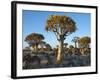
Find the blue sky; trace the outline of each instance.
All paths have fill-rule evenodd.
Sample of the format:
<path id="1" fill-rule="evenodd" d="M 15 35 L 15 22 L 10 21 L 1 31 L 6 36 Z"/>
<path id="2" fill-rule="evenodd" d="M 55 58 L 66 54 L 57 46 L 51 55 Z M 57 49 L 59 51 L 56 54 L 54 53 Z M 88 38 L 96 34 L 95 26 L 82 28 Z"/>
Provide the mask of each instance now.
<path id="1" fill-rule="evenodd" d="M 91 15 L 88 13 L 77 13 L 73 12 L 75 13 L 71 12 L 55 12 L 41 11 L 27 10 L 23 10 L 22 15 L 22 19 L 23 35 L 23 47 L 29 46 L 28 45 L 24 40 L 26 36 L 30 34 L 36 32 L 34 33 L 39 33 L 44 35 L 45 39 L 43 40 L 45 41 L 51 45 L 53 47 L 55 47 L 58 43 L 56 37 L 54 33 L 50 31 L 49 32 L 45 31 L 45 27 L 46 21 L 49 15 L 63 15 L 71 17 L 76 23 L 76 25 L 78 29 L 76 32 L 71 34 L 72 35 L 67 36 L 64 42 L 66 42 L 70 45 L 71 43 L 72 45 L 74 44 L 70 41 L 74 38 L 73 37 L 77 36 L 79 37 L 86 36 L 90 36 L 90 28 L 91 24 L 90 26 L 91 22 L 90 24 L 91 20 L 90 22 Z"/>

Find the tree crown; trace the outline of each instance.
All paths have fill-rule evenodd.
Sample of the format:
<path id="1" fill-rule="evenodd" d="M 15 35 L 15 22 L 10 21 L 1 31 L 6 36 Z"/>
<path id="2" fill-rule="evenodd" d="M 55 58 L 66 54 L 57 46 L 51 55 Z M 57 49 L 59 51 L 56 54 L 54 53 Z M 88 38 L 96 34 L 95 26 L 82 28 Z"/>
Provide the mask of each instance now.
<path id="1" fill-rule="evenodd" d="M 67 35 L 71 34 L 71 33 L 76 31 L 77 27 L 76 29 L 76 22 L 75 24 L 74 20 L 67 16 L 53 15 L 52 15 L 48 17 L 46 24 L 46 29 L 47 31 L 51 31 L 55 32 L 60 35 Z"/>
<path id="2" fill-rule="evenodd" d="M 28 35 L 25 39 L 26 43 L 27 42 L 37 43 L 44 39 L 44 36 L 41 34 L 36 33 L 32 33 Z"/>

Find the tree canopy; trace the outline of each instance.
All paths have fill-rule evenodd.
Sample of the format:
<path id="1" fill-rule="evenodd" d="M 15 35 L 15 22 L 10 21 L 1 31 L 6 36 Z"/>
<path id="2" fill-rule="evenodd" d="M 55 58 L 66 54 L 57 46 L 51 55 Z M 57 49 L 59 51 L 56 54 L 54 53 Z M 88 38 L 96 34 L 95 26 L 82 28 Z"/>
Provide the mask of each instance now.
<path id="1" fill-rule="evenodd" d="M 67 16 L 66 16 L 52 15 L 48 17 L 46 24 L 46 30 L 49 31 L 53 31 L 56 35 L 58 40 L 59 38 L 58 34 L 59 35 L 61 36 L 61 35 L 65 37 L 66 36 L 67 36 L 76 31 L 77 27 L 76 29 L 76 22 L 75 24 L 74 20 Z"/>
<path id="2" fill-rule="evenodd" d="M 89 46 L 89 45 L 91 41 L 90 37 L 86 36 L 81 38 L 78 40 L 78 42 L 81 47 L 85 47 Z"/>
<path id="3" fill-rule="evenodd" d="M 26 42 L 37 43 L 38 43 L 45 38 L 44 37 L 42 34 L 34 33 L 32 33 L 28 35 L 25 39 Z"/>

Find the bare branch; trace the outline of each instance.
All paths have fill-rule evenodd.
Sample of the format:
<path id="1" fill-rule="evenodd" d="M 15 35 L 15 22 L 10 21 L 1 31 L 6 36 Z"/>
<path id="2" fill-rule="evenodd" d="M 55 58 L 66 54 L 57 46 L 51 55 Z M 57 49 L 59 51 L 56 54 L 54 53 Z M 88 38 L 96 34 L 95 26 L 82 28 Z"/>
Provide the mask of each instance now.
<path id="1" fill-rule="evenodd" d="M 59 37 L 59 34 L 56 33 L 58 32 L 54 32 L 55 36 L 56 35 L 58 41 Z"/>

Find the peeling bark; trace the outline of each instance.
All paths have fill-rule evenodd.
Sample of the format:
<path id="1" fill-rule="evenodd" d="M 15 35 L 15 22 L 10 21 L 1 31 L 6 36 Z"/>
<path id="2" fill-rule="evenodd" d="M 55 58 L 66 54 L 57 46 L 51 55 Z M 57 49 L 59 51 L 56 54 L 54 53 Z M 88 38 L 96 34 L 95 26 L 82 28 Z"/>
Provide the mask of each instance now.
<path id="1" fill-rule="evenodd" d="M 63 55 L 63 40 L 60 40 L 59 43 L 58 52 L 56 62 L 57 64 L 61 63 Z"/>

